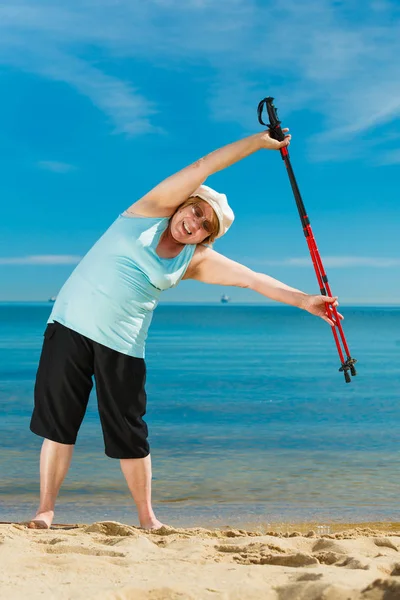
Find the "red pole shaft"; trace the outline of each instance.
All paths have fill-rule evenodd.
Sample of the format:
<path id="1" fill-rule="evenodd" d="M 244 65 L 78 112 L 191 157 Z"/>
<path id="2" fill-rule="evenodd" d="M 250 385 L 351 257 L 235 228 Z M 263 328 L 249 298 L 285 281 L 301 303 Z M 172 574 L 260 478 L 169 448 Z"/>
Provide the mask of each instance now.
<path id="1" fill-rule="evenodd" d="M 310 238 L 309 248 L 311 244 L 312 245 L 318 267 L 323 280 L 325 280 L 324 284 L 327 292 L 330 297 L 332 294 L 323 265 L 316 243 L 310 224 L 307 224 L 306 228 L 308 232 L 307 243 Z M 344 334 L 337 311 L 336 307 L 329 305 L 332 311 L 335 318 L 335 325 L 338 328 L 340 335 L 347 357 L 350 358 L 350 353 Z"/>
<path id="2" fill-rule="evenodd" d="M 318 283 L 321 293 L 325 292 L 325 285 L 322 280 L 323 275 L 320 269 L 320 265 L 318 263 L 318 259 L 317 255 L 318 251 L 315 244 L 312 243 L 311 235 L 307 235 L 306 238 L 309 249 L 315 272 L 317 277 Z M 344 357 L 338 336 L 335 327 L 339 318 L 337 315 L 334 320 L 335 326 L 331 327 L 334 338 L 337 348 L 340 359 L 343 365 L 344 361 Z M 331 317 L 330 311 L 334 308 L 330 304 L 326 303 L 326 311 L 328 316 Z"/>

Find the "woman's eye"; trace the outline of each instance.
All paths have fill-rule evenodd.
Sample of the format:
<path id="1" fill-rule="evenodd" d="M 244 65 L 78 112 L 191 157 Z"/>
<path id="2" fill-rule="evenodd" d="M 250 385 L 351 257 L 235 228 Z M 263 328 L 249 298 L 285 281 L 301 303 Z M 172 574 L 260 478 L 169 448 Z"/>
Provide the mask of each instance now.
<path id="1" fill-rule="evenodd" d="M 195 207 L 194 210 L 195 216 L 199 218 L 202 216 L 202 211 L 198 208 L 200 207 Z"/>
<path id="2" fill-rule="evenodd" d="M 210 222 L 206 221 L 203 222 L 203 227 L 206 232 L 209 233 L 211 232 L 211 226 Z"/>

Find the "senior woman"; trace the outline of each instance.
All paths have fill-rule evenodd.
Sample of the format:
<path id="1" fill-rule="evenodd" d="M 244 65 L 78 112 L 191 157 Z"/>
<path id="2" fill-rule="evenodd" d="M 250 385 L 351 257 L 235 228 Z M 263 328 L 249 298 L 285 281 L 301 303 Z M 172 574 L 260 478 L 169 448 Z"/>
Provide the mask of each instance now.
<path id="1" fill-rule="evenodd" d="M 214 240 L 226 233 L 235 218 L 226 197 L 203 184 L 207 177 L 261 149 L 278 149 L 291 143 L 287 128 L 284 142 L 274 141 L 267 131 L 255 134 L 216 150 L 163 181 L 119 216 L 78 265 L 60 291 L 47 324 L 35 385 L 35 404 L 31 422 L 31 431 L 44 438 L 40 459 L 40 504 L 35 517 L 28 525 L 33 528 L 49 528 L 52 522 L 57 495 L 69 468 L 76 439 L 86 408 L 94 376 L 106 455 L 118 459 L 137 508 L 140 526 L 147 529 L 156 529 L 162 525 L 153 512 L 151 500 L 151 465 L 147 427 L 143 419 L 146 409 L 144 346 L 152 315 L 162 291 L 175 285 L 182 279 L 195 279 L 206 283 L 249 288 L 271 299 L 304 309 L 333 325 L 326 313 L 325 302 L 337 305 L 337 299 L 318 295 L 308 295 L 264 274 L 258 273 L 215 252 L 210 246 Z"/>

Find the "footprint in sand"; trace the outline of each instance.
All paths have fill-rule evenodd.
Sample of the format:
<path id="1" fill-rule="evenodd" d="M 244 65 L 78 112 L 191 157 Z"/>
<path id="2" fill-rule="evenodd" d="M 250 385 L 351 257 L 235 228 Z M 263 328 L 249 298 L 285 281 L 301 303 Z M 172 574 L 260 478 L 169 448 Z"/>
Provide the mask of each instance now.
<path id="1" fill-rule="evenodd" d="M 215 548 L 217 551 L 225 553 L 242 553 L 246 552 L 250 554 L 271 554 L 271 551 L 285 554 L 286 550 L 274 544 L 252 543 L 244 546 L 240 546 L 231 544 L 224 544 L 216 545 Z"/>
<path id="2" fill-rule="evenodd" d="M 37 543 L 40 544 L 53 545 L 61 543 L 65 541 L 63 538 L 52 538 L 50 539 L 41 539 L 33 540 Z"/>
<path id="3" fill-rule="evenodd" d="M 321 538 L 313 545 L 313 556 L 317 558 L 321 564 L 332 565 L 349 569 L 362 570 L 370 570 L 370 564 L 353 556 L 348 556 L 348 552 L 346 548 L 339 543 L 326 539 Z"/>
<path id="4" fill-rule="evenodd" d="M 361 570 L 368 570 L 370 569 L 370 565 L 368 562 L 364 562 L 355 557 L 349 556 L 340 563 L 338 563 L 334 566 L 343 567 L 348 569 Z"/>
<path id="5" fill-rule="evenodd" d="M 367 562 L 363 562 L 358 559 L 354 557 L 341 554 L 330 551 L 324 551 L 322 552 L 312 554 L 322 564 L 329 565 L 333 565 L 339 567 L 343 567 L 348 569 L 352 569 L 369 570 L 371 565 Z"/>
<path id="6" fill-rule="evenodd" d="M 346 547 L 339 542 L 333 541 L 329 539 L 321 538 L 315 542 L 312 548 L 313 553 L 320 551 L 333 552 L 337 554 L 347 555 L 348 551 Z"/>
<path id="7" fill-rule="evenodd" d="M 295 580 L 299 582 L 306 581 L 316 581 L 322 578 L 324 574 L 320 573 L 306 573 L 301 575 Z"/>
<path id="8" fill-rule="evenodd" d="M 122 524 L 117 522 L 109 521 L 105 521 L 101 522 L 97 522 L 83 528 L 82 531 L 86 533 L 100 533 L 104 535 L 111 536 L 134 536 L 138 537 L 140 534 L 138 530 L 132 526 Z"/>
<path id="9" fill-rule="evenodd" d="M 379 547 L 385 547 L 390 548 L 398 552 L 398 548 L 389 538 L 383 537 L 378 537 L 374 539 L 374 544 Z"/>
<path id="10" fill-rule="evenodd" d="M 242 564 L 250 564 L 271 565 L 293 567 L 305 567 L 319 565 L 318 559 L 310 555 L 303 553 L 294 553 L 296 554 L 280 555 L 272 555 L 253 557 L 255 556 L 247 557 L 240 557 L 243 559 L 236 561 Z"/>
<path id="11" fill-rule="evenodd" d="M 129 587 L 125 587 L 117 590 L 114 590 L 101 597 L 101 600 L 194 600 L 193 596 L 185 592 L 183 592 L 170 588 L 162 588 L 150 590 L 145 590 Z"/>
<path id="12" fill-rule="evenodd" d="M 73 545 L 69 544 L 62 544 L 63 540 L 59 541 L 50 540 L 46 542 L 46 540 L 41 540 L 41 543 L 45 545 L 44 551 L 50 554 L 79 554 L 93 556 L 121 557 L 125 557 L 126 553 L 110 550 L 93 547 L 89 547 Z"/>
<path id="13" fill-rule="evenodd" d="M 314 556 L 318 559 L 321 564 L 330 565 L 332 565 L 338 562 L 344 558 L 344 556 L 345 555 L 330 551 L 321 551 L 323 552 L 314 553 L 313 556 Z"/>
<path id="14" fill-rule="evenodd" d="M 395 563 L 392 567 L 392 569 L 390 573 L 391 576 L 400 576 L 400 563 Z"/>
<path id="15" fill-rule="evenodd" d="M 278 598 L 280 600 L 292 600 L 295 598 L 305 600 L 360 600 L 359 592 L 339 585 L 321 582 L 306 581 L 300 582 L 297 581 L 293 584 L 287 585 L 277 588 Z"/>
<path id="16" fill-rule="evenodd" d="M 178 535 L 181 537 L 195 537 L 199 536 L 203 537 L 220 538 L 232 538 L 255 537 L 263 535 L 263 534 L 255 532 L 248 532 L 244 530 L 235 530 L 235 529 L 223 531 L 218 529 L 214 530 L 210 530 L 203 528 L 187 528 L 189 529 L 176 528 L 168 526 L 164 526 L 158 529 L 145 531 L 149 534 L 159 536 L 165 536 Z"/>
<path id="17" fill-rule="evenodd" d="M 362 590 L 361 597 L 362 600 L 397 600 L 400 596 L 400 584 L 397 580 L 383 579 L 377 579 L 368 586 Z"/>
<path id="18" fill-rule="evenodd" d="M 241 547 L 233 545 L 225 545 L 216 546 L 215 549 L 220 552 L 233 554 L 233 559 L 240 564 L 247 564 L 272 565 L 296 567 L 302 567 L 320 564 L 317 558 L 308 554 L 302 553 L 286 554 L 284 550 L 278 547 L 278 551 L 282 554 L 271 554 L 270 549 L 267 544 L 250 544 L 249 546 Z"/>
<path id="19" fill-rule="evenodd" d="M 222 544 L 224 545 L 216 545 L 215 548 L 218 552 L 227 553 L 233 553 L 238 554 L 242 552 L 247 548 L 249 548 L 247 546 L 243 547 L 238 546 L 234 545 Z"/>

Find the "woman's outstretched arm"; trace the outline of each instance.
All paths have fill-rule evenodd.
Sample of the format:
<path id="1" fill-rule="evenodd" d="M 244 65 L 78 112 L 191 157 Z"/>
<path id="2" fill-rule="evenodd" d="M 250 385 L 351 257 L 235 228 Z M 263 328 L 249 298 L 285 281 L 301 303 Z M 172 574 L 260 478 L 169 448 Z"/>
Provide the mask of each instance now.
<path id="1" fill-rule="evenodd" d="M 130 207 L 127 211 L 145 216 L 171 216 L 180 205 L 211 175 L 228 167 L 238 161 L 261 149 L 279 149 L 289 144 L 291 136 L 287 135 L 284 141 L 279 142 L 271 138 L 267 130 L 242 139 L 222 147 L 214 151 L 162 181 L 144 196 Z M 282 131 L 287 132 L 288 128 Z"/>
<path id="2" fill-rule="evenodd" d="M 326 303 L 338 306 L 337 297 L 331 297 L 320 295 L 310 295 L 289 286 L 265 274 L 256 272 L 239 263 L 227 258 L 211 249 L 204 246 L 199 245 L 185 275 L 185 279 L 194 279 L 206 283 L 247 288 L 255 291 L 273 300 L 298 307 L 320 317 L 332 326 L 335 325 L 326 314 Z M 342 320 L 343 316 L 338 313 Z"/>

